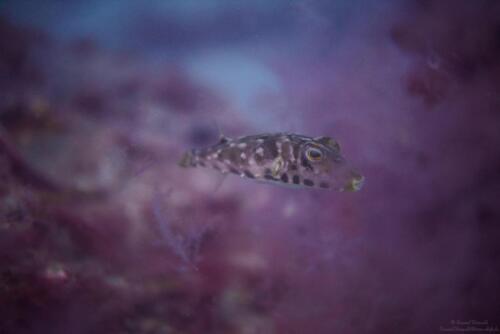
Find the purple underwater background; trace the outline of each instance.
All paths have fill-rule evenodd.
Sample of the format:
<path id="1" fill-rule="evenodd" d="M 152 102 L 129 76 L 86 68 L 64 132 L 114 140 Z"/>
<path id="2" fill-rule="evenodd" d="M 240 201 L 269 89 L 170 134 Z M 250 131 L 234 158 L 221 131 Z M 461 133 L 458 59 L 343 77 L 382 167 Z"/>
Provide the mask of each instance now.
<path id="1" fill-rule="evenodd" d="M 0 334 L 21 333 L 423 333 L 499 330 L 500 320 L 500 2 L 496 1 L 228 1 L 10 1 L 0 1 Z M 220 128 L 228 136 L 287 131 L 313 136 L 328 135 L 338 140 L 345 156 L 366 178 L 364 189 L 354 194 L 273 186 L 231 176 L 224 178 L 209 169 L 182 169 L 176 164 L 184 150 L 214 144 Z"/>

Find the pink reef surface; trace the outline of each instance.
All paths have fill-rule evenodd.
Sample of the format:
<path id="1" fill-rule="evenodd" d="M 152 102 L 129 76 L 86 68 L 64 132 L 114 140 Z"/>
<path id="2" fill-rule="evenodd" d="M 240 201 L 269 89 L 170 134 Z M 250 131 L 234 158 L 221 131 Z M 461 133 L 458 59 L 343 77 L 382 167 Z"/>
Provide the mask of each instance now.
<path id="1" fill-rule="evenodd" d="M 0 333 L 152 333 L 429 333 L 500 328 L 500 1 L 246 1 L 9 1 L 0 2 Z M 331 135 L 341 143 L 344 154 L 366 177 L 365 187 L 355 194 L 270 186 L 235 177 L 223 179 L 215 171 L 179 168 L 176 163 L 184 150 L 214 143 L 219 127 L 228 137 L 286 130 L 309 135 Z"/>

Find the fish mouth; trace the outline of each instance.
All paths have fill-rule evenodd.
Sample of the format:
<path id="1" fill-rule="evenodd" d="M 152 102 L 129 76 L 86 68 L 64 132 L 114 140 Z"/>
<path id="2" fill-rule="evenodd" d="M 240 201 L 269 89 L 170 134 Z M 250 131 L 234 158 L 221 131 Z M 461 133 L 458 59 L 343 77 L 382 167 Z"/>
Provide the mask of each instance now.
<path id="1" fill-rule="evenodd" d="M 362 175 L 355 175 L 357 176 L 353 176 L 352 178 L 347 184 L 344 188 L 343 191 L 347 191 L 354 192 L 358 191 L 363 187 L 365 179 Z"/>
<path id="2" fill-rule="evenodd" d="M 333 185 L 332 189 L 342 192 L 356 192 L 362 189 L 365 181 L 364 177 L 356 168 L 352 168 L 348 163 L 342 163 L 335 167 L 330 175 L 330 181 Z"/>

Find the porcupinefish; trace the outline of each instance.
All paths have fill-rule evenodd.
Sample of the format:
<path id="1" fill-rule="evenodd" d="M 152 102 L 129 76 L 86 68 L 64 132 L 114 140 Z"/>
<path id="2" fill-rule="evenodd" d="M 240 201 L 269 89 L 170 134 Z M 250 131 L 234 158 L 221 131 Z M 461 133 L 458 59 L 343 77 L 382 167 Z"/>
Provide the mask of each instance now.
<path id="1" fill-rule="evenodd" d="M 224 174 L 231 173 L 245 178 L 285 185 L 320 188 L 341 191 L 359 191 L 363 185 L 364 177 L 347 163 L 341 154 L 340 146 L 335 140 L 329 137 L 310 137 L 302 135 L 287 133 L 253 135 L 232 139 L 222 135 L 216 144 L 210 147 L 202 149 L 193 149 L 185 153 L 179 162 L 181 167 L 206 167 L 216 169 Z"/>

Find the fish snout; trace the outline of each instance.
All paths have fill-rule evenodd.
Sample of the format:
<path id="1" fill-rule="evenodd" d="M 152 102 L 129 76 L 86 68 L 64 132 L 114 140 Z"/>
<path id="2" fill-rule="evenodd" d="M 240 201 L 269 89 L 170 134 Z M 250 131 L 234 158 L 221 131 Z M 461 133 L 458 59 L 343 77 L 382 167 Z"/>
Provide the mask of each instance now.
<path id="1" fill-rule="evenodd" d="M 352 172 L 352 175 L 350 179 L 345 186 L 343 190 L 346 191 L 350 191 L 355 192 L 360 190 L 363 186 L 365 179 L 362 175 L 356 172 Z"/>

